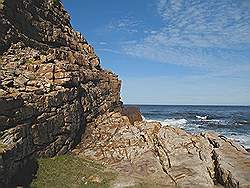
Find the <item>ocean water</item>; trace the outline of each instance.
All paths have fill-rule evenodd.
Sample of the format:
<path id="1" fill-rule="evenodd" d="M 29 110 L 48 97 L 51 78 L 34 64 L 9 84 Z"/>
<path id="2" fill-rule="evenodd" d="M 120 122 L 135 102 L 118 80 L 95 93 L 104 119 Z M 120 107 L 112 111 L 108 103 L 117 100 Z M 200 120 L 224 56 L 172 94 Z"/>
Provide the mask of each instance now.
<path id="1" fill-rule="evenodd" d="M 170 125 L 176 127 L 182 128 L 191 133 L 198 133 L 211 130 L 234 140 L 242 145 L 246 148 L 250 148 L 250 106 L 202 106 L 180 105 L 137 105 L 142 113 L 142 114 L 146 120 L 150 121 L 154 120 L 159 121 L 164 125 Z"/>

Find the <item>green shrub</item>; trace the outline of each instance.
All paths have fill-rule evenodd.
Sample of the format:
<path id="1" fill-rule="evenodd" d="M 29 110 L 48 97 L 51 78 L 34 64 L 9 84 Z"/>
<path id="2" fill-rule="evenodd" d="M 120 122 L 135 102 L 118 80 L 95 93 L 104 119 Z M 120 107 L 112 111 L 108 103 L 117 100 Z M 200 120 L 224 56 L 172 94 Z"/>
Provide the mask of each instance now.
<path id="1" fill-rule="evenodd" d="M 53 0 L 53 4 L 54 4 L 58 5 L 60 2 L 60 0 Z"/>

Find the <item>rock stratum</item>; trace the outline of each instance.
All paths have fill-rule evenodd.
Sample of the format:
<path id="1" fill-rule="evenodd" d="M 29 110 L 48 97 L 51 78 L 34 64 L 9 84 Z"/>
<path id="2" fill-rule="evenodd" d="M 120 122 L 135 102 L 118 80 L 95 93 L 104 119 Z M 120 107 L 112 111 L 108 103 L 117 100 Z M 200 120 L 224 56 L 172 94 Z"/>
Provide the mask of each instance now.
<path id="1" fill-rule="evenodd" d="M 162 125 L 156 122 L 145 122 L 136 108 L 124 108 L 120 99 L 120 90 L 121 82 L 116 75 L 101 68 L 100 61 L 94 50 L 80 33 L 74 31 L 70 23 L 70 17 L 58 0 L 24 0 L 20 1 L 6 0 L 0 0 L 0 184 L 2 188 L 13 180 L 31 160 L 40 157 L 51 157 L 64 154 L 71 151 L 76 155 L 103 163 L 126 177 L 114 183 L 113 187 L 135 186 L 141 182 L 153 182 L 159 187 L 250 187 L 250 155 L 243 147 L 224 137 L 213 133 L 202 133 L 198 135 L 192 135 L 180 129 Z"/>
<path id="2" fill-rule="evenodd" d="M 120 95 L 120 82 L 117 76 L 111 72 L 103 70 L 100 66 L 100 62 L 93 49 L 87 42 L 81 34 L 74 31 L 70 24 L 70 18 L 68 14 L 64 9 L 60 2 L 43 0 L 24 0 L 20 1 L 6 0 L 1 2 L 2 6 L 0 17 L 0 49 L 1 53 L 0 68 L 0 129 L 1 147 L 5 149 L 2 154 L 0 176 L 2 181 L 9 181 L 5 178 L 13 177 L 15 173 L 25 165 L 29 159 L 35 156 L 40 157 L 50 157 L 66 153 L 78 143 L 85 129 L 86 125 L 98 116 L 108 111 L 118 110 L 121 108 Z"/>

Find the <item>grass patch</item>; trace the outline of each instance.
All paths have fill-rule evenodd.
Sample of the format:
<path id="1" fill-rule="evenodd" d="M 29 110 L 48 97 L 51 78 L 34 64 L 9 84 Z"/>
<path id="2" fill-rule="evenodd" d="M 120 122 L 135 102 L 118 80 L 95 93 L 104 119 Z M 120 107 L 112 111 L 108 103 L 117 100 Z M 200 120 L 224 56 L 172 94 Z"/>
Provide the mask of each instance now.
<path id="1" fill-rule="evenodd" d="M 76 156 L 70 155 L 64 155 L 59 157 L 40 159 L 38 160 L 39 168 L 37 174 L 37 178 L 31 183 L 31 187 L 42 188 L 62 188 L 66 187 L 71 188 L 69 187 L 98 188 L 106 188 L 110 187 L 110 183 L 117 177 L 112 171 L 101 165 L 94 162 L 83 159 Z"/>

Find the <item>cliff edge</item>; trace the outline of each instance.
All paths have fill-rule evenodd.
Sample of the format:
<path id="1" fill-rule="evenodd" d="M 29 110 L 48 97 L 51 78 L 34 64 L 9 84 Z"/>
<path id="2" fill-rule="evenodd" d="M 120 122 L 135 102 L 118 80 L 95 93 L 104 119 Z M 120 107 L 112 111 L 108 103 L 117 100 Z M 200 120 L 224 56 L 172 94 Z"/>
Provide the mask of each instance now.
<path id="1" fill-rule="evenodd" d="M 1 1 L 0 18 L 0 132 L 1 151 L 0 182 L 7 182 L 34 157 L 50 157 L 66 153 L 79 142 L 87 124 L 103 113 L 109 111 L 119 111 L 121 107 L 120 96 L 120 81 L 116 75 L 111 72 L 103 70 L 100 65 L 100 61 L 92 48 L 81 34 L 73 30 L 70 24 L 70 17 L 59 1 L 49 0 L 27 0 L 19 1 L 5 0 Z"/>
<path id="2" fill-rule="evenodd" d="M 77 156 L 100 162 L 112 168 L 123 177 L 113 182 L 113 187 L 136 186 L 143 182 L 153 183 L 159 187 L 250 187 L 250 155 L 243 147 L 224 137 L 213 133 L 202 133 L 198 135 L 192 135 L 180 129 L 161 125 L 160 123 L 143 121 L 137 109 L 133 108 L 125 109 L 120 100 L 120 90 L 121 82 L 116 75 L 109 71 L 103 70 L 98 57 L 91 46 L 81 34 L 74 31 L 70 23 L 70 17 L 59 0 L 24 0 L 20 1 L 6 0 L 0 0 L 0 187 L 6 185 L 20 173 L 24 167 L 37 157 L 51 157 L 64 154 L 71 151 Z"/>

